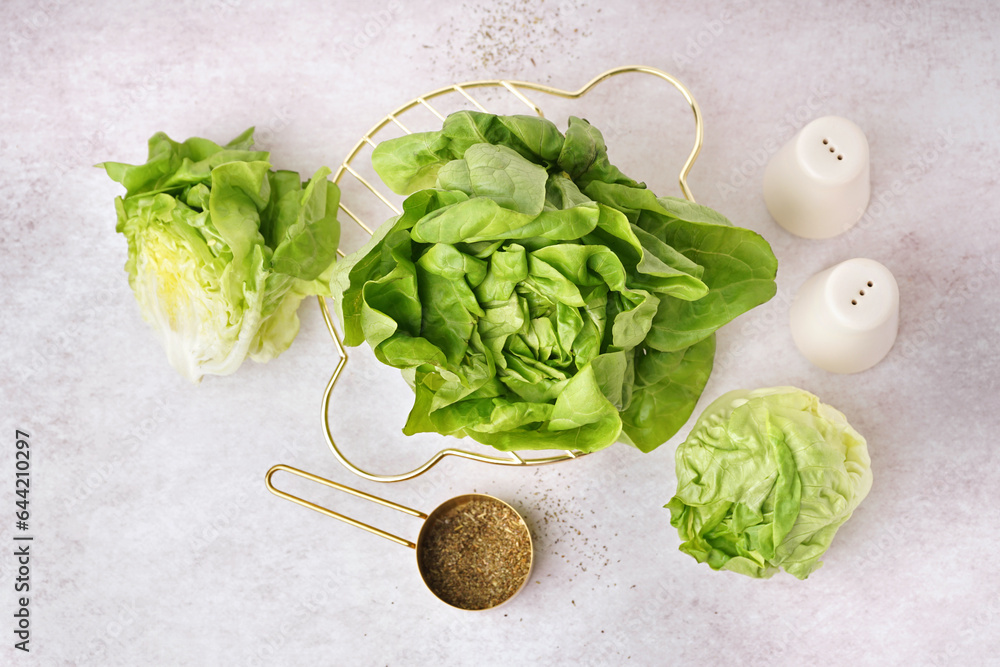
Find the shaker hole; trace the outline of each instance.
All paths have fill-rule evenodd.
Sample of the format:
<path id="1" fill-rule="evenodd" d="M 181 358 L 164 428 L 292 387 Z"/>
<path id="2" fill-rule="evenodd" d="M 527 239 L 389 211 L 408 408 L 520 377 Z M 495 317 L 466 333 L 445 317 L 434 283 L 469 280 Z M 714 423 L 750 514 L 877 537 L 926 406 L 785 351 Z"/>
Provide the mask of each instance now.
<path id="1" fill-rule="evenodd" d="M 829 150 L 831 153 L 835 152 L 835 149 L 832 147 L 830 147 Z"/>
<path id="2" fill-rule="evenodd" d="M 828 139 L 824 138 L 822 141 L 823 144 L 826 145 L 829 143 Z"/>
<path id="3" fill-rule="evenodd" d="M 842 155 L 838 155 L 837 158 L 839 160 L 843 160 L 843 156 Z"/>
<path id="4" fill-rule="evenodd" d="M 863 296 L 865 295 L 865 291 L 863 289 L 859 291 L 859 293 L 862 297 Z"/>
<path id="5" fill-rule="evenodd" d="M 851 304 L 853 305 L 857 305 L 857 300 L 853 300 L 852 298 Z"/>
<path id="6" fill-rule="evenodd" d="M 872 281 L 868 281 L 867 284 L 868 287 L 872 287 L 873 286 L 873 282 Z"/>

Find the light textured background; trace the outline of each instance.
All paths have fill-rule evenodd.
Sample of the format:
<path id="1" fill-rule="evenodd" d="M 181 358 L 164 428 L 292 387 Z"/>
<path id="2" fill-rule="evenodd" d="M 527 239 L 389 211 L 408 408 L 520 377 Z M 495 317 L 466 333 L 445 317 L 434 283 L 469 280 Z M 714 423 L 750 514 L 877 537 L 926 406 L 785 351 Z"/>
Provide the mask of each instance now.
<path id="1" fill-rule="evenodd" d="M 0 10 L 0 317 L 4 440 L 0 450 L 0 632 L 4 664 L 155 665 L 456 664 L 997 664 L 1000 651 L 998 404 L 998 141 L 1000 12 L 991 2 L 804 2 L 783 8 L 763 3 L 463 2 L 265 3 L 218 0 L 208 3 L 70 3 L 6 2 Z M 705 112 L 705 147 L 689 181 L 698 199 L 768 238 L 780 260 L 778 297 L 722 330 L 717 365 L 698 410 L 726 390 L 793 383 L 841 409 L 869 441 L 875 477 L 873 492 L 839 534 L 820 571 L 803 583 L 784 574 L 764 582 L 712 571 L 681 553 L 664 504 L 674 492 L 673 451 L 680 436 L 648 456 L 620 446 L 566 465 L 513 471 L 450 460 L 413 482 L 386 486 L 363 482 L 338 465 L 325 446 L 318 414 L 322 389 L 336 359 L 314 302 L 304 303 L 300 338 L 282 358 L 191 387 L 173 371 L 138 313 L 124 275 L 125 243 L 114 231 L 113 198 L 121 189 L 90 165 L 105 159 L 142 162 L 146 137 L 157 131 L 227 140 L 252 123 L 277 166 L 307 172 L 338 161 L 373 122 L 399 103 L 442 84 L 476 78 L 509 77 L 574 88 L 610 66 L 642 63 L 672 71 L 690 86 Z M 476 488 L 520 506 L 535 530 L 537 563 L 529 586 L 510 605 L 472 615 L 448 609 L 424 590 L 409 551 L 273 497 L 263 488 L 263 473 L 275 462 L 290 463 L 424 509 Z M 768 218 L 759 184 L 767 158 L 810 118 L 844 114 L 865 129 L 871 145 L 873 202 L 863 223 L 848 235 L 819 243 L 795 239 Z M 852 256 L 872 256 L 893 270 L 901 290 L 900 338 L 885 362 L 858 376 L 834 376 L 813 367 L 794 351 L 786 321 L 790 298 L 810 274 Z M 612 159 L 659 191 L 676 195 L 675 174 L 691 141 L 690 117 L 673 91 L 636 78 L 596 92 L 584 114 L 608 132 Z M 401 470 L 436 443 L 411 443 L 398 434 L 408 407 L 406 386 L 359 351 L 337 395 L 335 432 L 361 461 Z M 29 429 L 34 444 L 32 654 L 12 650 L 13 429 Z M 419 528 L 412 519 L 286 481 L 285 485 L 411 537 Z"/>

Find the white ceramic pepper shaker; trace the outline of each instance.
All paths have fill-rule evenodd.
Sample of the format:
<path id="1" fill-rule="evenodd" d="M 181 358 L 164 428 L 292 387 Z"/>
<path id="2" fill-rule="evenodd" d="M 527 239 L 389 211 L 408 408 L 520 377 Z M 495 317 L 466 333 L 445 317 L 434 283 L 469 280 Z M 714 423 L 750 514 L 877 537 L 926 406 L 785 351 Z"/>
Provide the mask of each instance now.
<path id="1" fill-rule="evenodd" d="M 893 345 L 897 335 L 899 299 L 898 286 L 891 272 L 879 262 L 869 259 L 857 258 L 843 262 L 814 275 L 803 284 L 792 303 L 790 313 L 792 337 L 803 355 L 817 366 L 835 373 L 856 373 L 872 367 L 885 357 Z"/>
<path id="2" fill-rule="evenodd" d="M 812 239 L 830 238 L 846 231 L 861 218 L 870 198 L 869 146 L 863 131 L 847 118 L 827 116 L 816 119 L 805 126 L 775 154 L 768 164 L 763 177 L 763 192 L 766 204 L 773 218 L 788 231 L 799 236 Z"/>

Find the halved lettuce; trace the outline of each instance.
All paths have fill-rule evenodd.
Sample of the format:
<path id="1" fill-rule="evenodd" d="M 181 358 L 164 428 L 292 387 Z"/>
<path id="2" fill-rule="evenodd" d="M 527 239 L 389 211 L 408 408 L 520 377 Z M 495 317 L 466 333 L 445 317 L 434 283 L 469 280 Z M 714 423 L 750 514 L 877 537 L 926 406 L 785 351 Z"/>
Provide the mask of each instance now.
<path id="1" fill-rule="evenodd" d="M 679 549 L 716 570 L 729 570 L 760 579 L 772 576 L 779 568 L 803 580 L 822 564 L 820 560 L 839 529 L 869 492 L 873 481 L 866 440 L 849 425 L 844 415 L 806 391 L 787 386 L 750 391 L 732 391 L 719 398 L 702 413 L 685 442 L 676 449 L 677 493 L 666 506 L 683 541 Z"/>
<path id="2" fill-rule="evenodd" d="M 295 171 L 271 171 L 268 152 L 252 151 L 252 127 L 224 146 L 196 137 L 179 144 L 160 132 L 149 140 L 149 159 L 143 166 L 108 162 L 101 164 L 111 178 L 127 187 L 126 196 L 116 198 L 117 230 L 126 237 L 128 248 L 127 273 L 144 318 L 154 329 L 175 369 L 195 383 L 205 374 L 226 375 L 234 372 L 247 356 L 259 362 L 273 358 L 288 348 L 300 328 L 296 311 L 301 300 L 309 294 L 328 294 L 327 275 L 335 260 L 340 231 L 336 216 L 340 190 L 326 178 L 331 171 L 323 167 L 304 185 Z"/>

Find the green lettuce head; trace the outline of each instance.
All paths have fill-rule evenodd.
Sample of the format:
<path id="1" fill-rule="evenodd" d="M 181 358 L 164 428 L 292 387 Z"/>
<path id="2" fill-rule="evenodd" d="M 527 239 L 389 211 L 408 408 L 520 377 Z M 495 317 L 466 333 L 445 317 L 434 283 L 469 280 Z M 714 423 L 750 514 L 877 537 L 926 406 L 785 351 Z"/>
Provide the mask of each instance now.
<path id="1" fill-rule="evenodd" d="M 769 578 L 780 568 L 802 580 L 823 564 L 819 560 L 829 547 L 839 527 L 846 521 L 871 489 L 872 473 L 865 439 L 848 424 L 843 414 L 818 400 L 813 394 L 790 386 L 749 391 L 734 391 L 721 396 L 704 411 L 685 442 L 676 449 L 677 493 L 666 506 L 683 542 L 679 549 L 717 570 L 729 570 L 757 578 Z"/>
<path id="2" fill-rule="evenodd" d="M 459 112 L 448 117 L 440 131 L 414 134 L 380 143 L 371 155 L 376 172 L 393 191 L 407 196 L 401 214 L 382 225 L 367 245 L 337 264 L 331 280 L 349 346 L 368 342 L 380 361 L 403 370 L 415 388 L 415 401 L 403 433 L 432 432 L 470 438 L 501 450 L 560 449 L 594 451 L 621 439 L 649 452 L 673 435 L 689 417 L 712 369 L 716 328 L 774 295 L 776 261 L 766 241 L 752 231 L 735 227 L 713 210 L 679 199 L 660 198 L 610 165 L 601 133 L 584 120 L 571 118 L 565 135 L 544 118 Z"/>
<path id="3" fill-rule="evenodd" d="M 246 357 L 266 362 L 288 348 L 298 331 L 297 307 L 307 294 L 329 294 L 325 275 L 333 265 L 340 233 L 336 213 L 339 202 L 339 188 L 325 179 L 330 171 L 323 167 L 305 184 L 295 172 L 270 170 L 269 153 L 251 150 L 253 127 L 223 147 L 200 137 L 177 143 L 160 132 L 149 139 L 149 159 L 144 165 L 102 163 L 109 176 L 126 187 L 126 196 L 116 198 L 117 231 L 125 235 L 128 245 L 127 273 L 144 318 L 153 327 L 175 369 L 195 383 L 207 374 L 226 375 L 234 372 Z"/>

